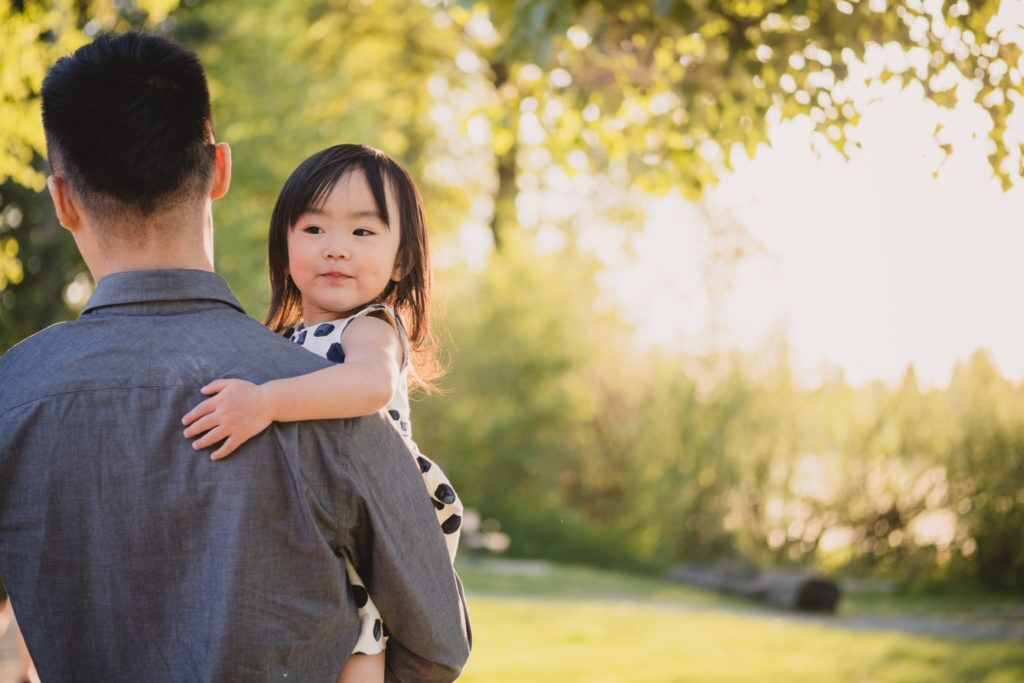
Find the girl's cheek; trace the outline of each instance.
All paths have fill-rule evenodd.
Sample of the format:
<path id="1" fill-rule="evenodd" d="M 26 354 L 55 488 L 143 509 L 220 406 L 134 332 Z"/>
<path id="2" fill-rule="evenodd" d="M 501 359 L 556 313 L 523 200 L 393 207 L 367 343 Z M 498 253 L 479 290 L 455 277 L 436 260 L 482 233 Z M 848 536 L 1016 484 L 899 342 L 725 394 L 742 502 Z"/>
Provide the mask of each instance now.
<path id="1" fill-rule="evenodd" d="M 295 243 L 295 236 L 290 231 L 286 245 L 286 255 L 288 267 L 290 268 L 294 265 L 302 264 L 302 252 L 301 245 Z"/>

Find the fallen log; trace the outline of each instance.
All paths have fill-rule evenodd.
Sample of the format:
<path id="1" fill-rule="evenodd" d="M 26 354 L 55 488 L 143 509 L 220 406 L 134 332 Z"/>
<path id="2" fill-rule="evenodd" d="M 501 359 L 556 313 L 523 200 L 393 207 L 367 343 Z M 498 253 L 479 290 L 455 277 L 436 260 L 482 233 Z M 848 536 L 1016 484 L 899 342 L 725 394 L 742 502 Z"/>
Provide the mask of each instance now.
<path id="1" fill-rule="evenodd" d="M 835 613 L 841 593 L 839 586 L 830 579 L 797 571 L 777 570 L 762 570 L 746 565 L 736 563 L 716 564 L 718 565 L 694 564 L 679 565 L 668 572 L 668 578 L 674 581 L 732 595 L 739 595 L 755 601 L 781 608 L 802 611 Z"/>

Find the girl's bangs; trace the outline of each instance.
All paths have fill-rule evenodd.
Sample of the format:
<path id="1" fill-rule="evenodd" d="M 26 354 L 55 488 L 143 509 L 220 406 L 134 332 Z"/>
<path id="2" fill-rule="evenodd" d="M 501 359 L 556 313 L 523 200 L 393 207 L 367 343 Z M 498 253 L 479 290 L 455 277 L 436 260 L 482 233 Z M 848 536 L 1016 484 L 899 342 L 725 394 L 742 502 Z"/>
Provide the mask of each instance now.
<path id="1" fill-rule="evenodd" d="M 385 223 L 390 227 L 391 223 L 387 204 L 385 184 L 389 181 L 390 175 L 389 170 L 376 156 L 364 156 L 363 158 L 345 163 L 326 165 L 313 174 L 302 186 L 309 189 L 300 200 L 294 204 L 288 218 L 289 227 L 293 226 L 300 216 L 307 211 L 320 211 L 326 202 L 328 196 L 337 184 L 348 174 L 357 169 L 362 170 L 375 201 L 377 210 Z"/>

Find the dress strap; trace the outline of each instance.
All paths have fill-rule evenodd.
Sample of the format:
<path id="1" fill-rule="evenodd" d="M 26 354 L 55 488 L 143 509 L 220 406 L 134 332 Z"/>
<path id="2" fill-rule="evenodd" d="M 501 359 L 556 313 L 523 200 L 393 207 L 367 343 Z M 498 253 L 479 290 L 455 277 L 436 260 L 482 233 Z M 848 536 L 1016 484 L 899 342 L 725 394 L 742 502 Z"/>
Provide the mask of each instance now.
<path id="1" fill-rule="evenodd" d="M 382 317 L 395 328 L 400 340 L 403 358 L 402 363 L 402 371 L 409 365 L 410 357 L 410 344 L 402 321 L 393 308 L 385 304 L 375 303 L 365 307 L 348 318 L 345 322 L 340 334 L 342 337 L 349 324 L 354 320 L 367 315 L 375 313 Z"/>

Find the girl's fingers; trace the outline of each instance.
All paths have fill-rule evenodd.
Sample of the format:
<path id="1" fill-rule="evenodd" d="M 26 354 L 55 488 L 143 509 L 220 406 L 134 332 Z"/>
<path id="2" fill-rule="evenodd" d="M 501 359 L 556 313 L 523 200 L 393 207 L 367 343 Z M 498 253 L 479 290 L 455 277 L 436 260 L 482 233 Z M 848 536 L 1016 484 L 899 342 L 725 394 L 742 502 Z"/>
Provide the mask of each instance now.
<path id="1" fill-rule="evenodd" d="M 193 448 L 197 450 L 206 448 L 224 439 L 226 435 L 221 427 L 215 427 L 193 442 Z"/>
<path id="2" fill-rule="evenodd" d="M 205 395 L 212 395 L 217 393 L 224 389 L 227 384 L 227 380 L 216 380 L 203 387 L 200 391 Z"/>
<path id="3" fill-rule="evenodd" d="M 202 402 L 186 414 L 181 423 L 186 426 L 198 419 L 210 413 L 215 409 L 215 405 L 208 399 Z"/>
<path id="4" fill-rule="evenodd" d="M 183 434 L 187 438 L 192 438 L 200 434 L 216 427 L 220 426 L 219 418 L 214 414 L 209 414 L 196 421 L 184 430 Z"/>
<path id="5" fill-rule="evenodd" d="M 211 454 L 211 460 L 218 460 L 226 457 L 234 451 L 240 443 L 234 436 L 228 438 L 222 446 Z"/>

